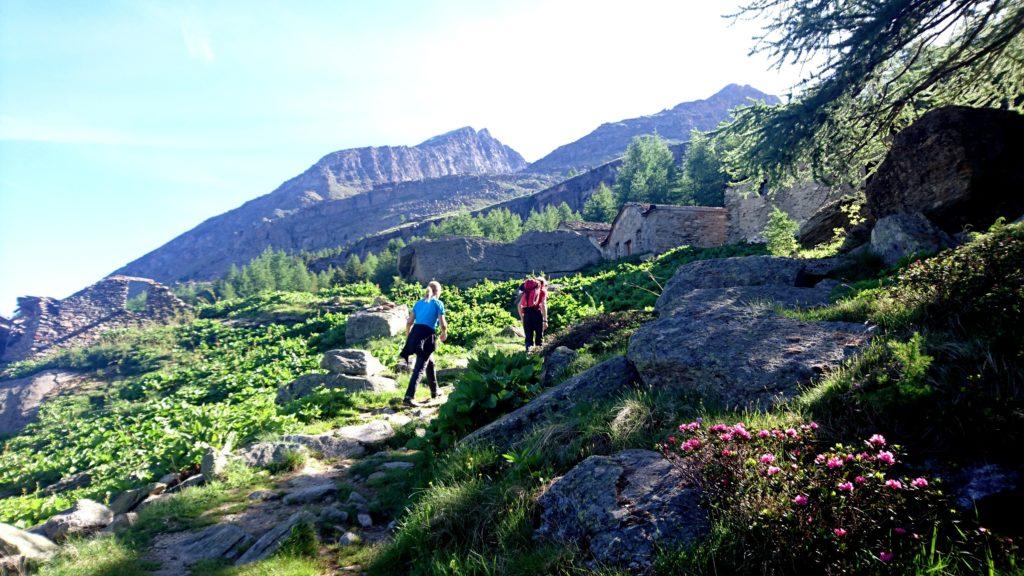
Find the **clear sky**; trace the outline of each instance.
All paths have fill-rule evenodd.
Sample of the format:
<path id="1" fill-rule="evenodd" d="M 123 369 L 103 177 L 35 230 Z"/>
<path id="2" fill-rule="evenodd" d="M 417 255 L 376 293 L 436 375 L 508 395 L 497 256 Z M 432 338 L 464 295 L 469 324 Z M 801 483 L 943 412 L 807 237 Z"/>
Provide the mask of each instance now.
<path id="1" fill-rule="evenodd" d="M 206 219 L 270 191 L 332 150 L 366 145 L 411 144 L 464 125 L 485 128 L 531 161 L 609 121 L 652 113 L 684 101 L 706 97 L 732 81 L 784 96 L 801 71 L 771 69 L 765 57 L 747 55 L 758 27 L 721 18 L 735 9 L 734 1 L 640 0 L 606 2 L 601 0 L 432 0 L 222 1 L 0 0 L 0 313 L 10 315 L 17 294 L 64 297 Z"/>

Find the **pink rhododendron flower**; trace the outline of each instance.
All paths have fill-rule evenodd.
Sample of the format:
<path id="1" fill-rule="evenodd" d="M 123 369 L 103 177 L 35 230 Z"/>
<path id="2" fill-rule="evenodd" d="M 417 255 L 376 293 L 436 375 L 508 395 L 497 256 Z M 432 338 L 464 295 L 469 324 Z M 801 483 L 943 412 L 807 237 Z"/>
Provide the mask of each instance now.
<path id="1" fill-rule="evenodd" d="M 894 455 L 891 452 L 885 451 L 879 453 L 877 457 L 879 461 L 891 466 L 896 462 Z"/>
<path id="2" fill-rule="evenodd" d="M 768 475 L 774 475 L 780 472 L 781 472 L 781 468 L 780 468 L 776 466 L 769 466 L 766 471 L 767 476 Z"/>
<path id="3" fill-rule="evenodd" d="M 773 428 L 772 433 L 773 437 L 777 438 L 781 438 L 780 439 L 784 437 L 784 433 L 781 431 Z"/>
<path id="4" fill-rule="evenodd" d="M 744 428 L 734 428 L 733 433 L 734 435 L 746 440 L 748 440 L 752 437 L 750 433 Z"/>
<path id="5" fill-rule="evenodd" d="M 721 451 L 721 455 L 725 457 L 730 457 L 736 454 L 737 453 L 733 451 L 726 448 Z"/>
<path id="6" fill-rule="evenodd" d="M 766 438 L 770 436 L 771 432 L 767 430 L 762 429 L 757 434 L 759 438 Z"/>
<path id="7" fill-rule="evenodd" d="M 722 432 L 727 430 L 728 428 L 729 427 L 724 424 L 719 423 L 712 426 L 709 430 L 712 432 Z"/>
<path id="8" fill-rule="evenodd" d="M 808 501 L 808 496 L 801 494 L 793 498 L 793 502 L 798 505 L 802 506 L 807 505 Z"/>
<path id="9" fill-rule="evenodd" d="M 797 437 L 798 433 L 797 432 L 794 428 L 789 428 L 785 430 L 786 437 L 787 436 L 793 438 Z"/>
<path id="10" fill-rule="evenodd" d="M 820 454 L 815 457 L 815 461 L 817 464 L 821 464 L 825 462 L 826 458 L 825 454 Z"/>
<path id="11" fill-rule="evenodd" d="M 851 454 L 847 454 L 844 458 L 845 461 L 848 462 L 852 461 L 855 459 L 854 455 Z"/>
<path id="12" fill-rule="evenodd" d="M 856 476 L 854 480 L 857 484 L 862 484 L 866 482 L 866 478 L 863 476 Z"/>
<path id="13" fill-rule="evenodd" d="M 890 562 L 893 558 L 893 553 L 886 551 L 881 551 L 878 555 L 879 560 L 885 563 Z"/>
<path id="14" fill-rule="evenodd" d="M 847 531 L 845 529 L 841 528 L 835 528 L 833 531 L 836 536 L 841 538 L 846 536 L 847 535 Z"/>
<path id="15" fill-rule="evenodd" d="M 760 462 L 762 463 L 769 464 L 774 462 L 775 461 L 775 457 L 773 454 L 767 453 L 760 457 Z"/>
<path id="16" fill-rule="evenodd" d="M 697 438 L 691 438 L 682 443 L 681 447 L 685 451 L 691 451 L 695 449 L 701 445 L 701 441 Z"/>
<path id="17" fill-rule="evenodd" d="M 812 430 L 816 430 L 819 428 L 819 424 L 813 421 L 811 421 L 808 425 Z"/>
<path id="18" fill-rule="evenodd" d="M 882 435 L 878 434 L 874 434 L 869 438 L 868 443 L 874 447 L 878 448 L 886 445 L 887 443 L 886 439 Z"/>
<path id="19" fill-rule="evenodd" d="M 843 466 L 843 460 L 837 457 L 833 457 L 827 460 L 827 467 L 830 469 L 835 469 Z"/>
<path id="20" fill-rule="evenodd" d="M 733 438 L 733 434 L 731 433 L 724 433 L 719 435 L 719 439 L 725 442 L 730 442 Z"/>
<path id="21" fill-rule="evenodd" d="M 894 532 L 898 535 L 905 535 L 907 531 L 903 527 L 898 527 L 894 529 Z"/>
<path id="22" fill-rule="evenodd" d="M 894 490 L 899 490 L 903 488 L 903 487 L 900 481 L 893 479 L 891 479 L 886 481 L 885 485 L 890 488 Z"/>
<path id="23" fill-rule="evenodd" d="M 840 483 L 837 487 L 838 490 L 846 492 L 852 492 L 854 488 L 854 484 L 848 481 L 846 482 Z"/>
<path id="24" fill-rule="evenodd" d="M 923 488 L 927 487 L 929 483 L 926 479 L 922 477 L 918 477 L 911 482 L 912 486 L 916 488 Z"/>

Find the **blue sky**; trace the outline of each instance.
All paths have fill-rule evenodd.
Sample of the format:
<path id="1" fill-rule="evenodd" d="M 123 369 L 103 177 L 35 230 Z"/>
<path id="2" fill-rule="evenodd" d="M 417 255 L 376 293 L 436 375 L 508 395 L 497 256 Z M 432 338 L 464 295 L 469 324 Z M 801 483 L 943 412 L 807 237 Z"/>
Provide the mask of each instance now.
<path id="1" fill-rule="evenodd" d="M 706 97 L 731 81 L 782 94 L 798 79 L 799 69 L 771 70 L 765 57 L 748 55 L 756 26 L 722 19 L 736 7 L 732 1 L 636 0 L 629 3 L 579 0 L 451 1 L 196 2 L 0 0 L 0 314 L 13 312 L 15 295 L 31 294 L 64 297 L 208 218 L 267 192 L 332 150 L 365 145 L 410 144 L 464 125 L 484 128 L 532 160 L 608 121 L 656 112 L 682 101 Z"/>

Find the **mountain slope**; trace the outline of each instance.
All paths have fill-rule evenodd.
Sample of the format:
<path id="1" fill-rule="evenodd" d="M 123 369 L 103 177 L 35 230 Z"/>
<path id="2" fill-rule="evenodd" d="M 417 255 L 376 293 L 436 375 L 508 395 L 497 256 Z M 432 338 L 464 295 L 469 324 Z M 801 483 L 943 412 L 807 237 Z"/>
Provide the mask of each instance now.
<path id="1" fill-rule="evenodd" d="M 563 173 L 570 169 L 593 168 L 621 156 L 632 139 L 636 136 L 655 133 L 671 141 L 688 141 L 692 129 L 710 130 L 729 117 L 729 110 L 756 100 L 772 104 L 779 103 L 779 98 L 764 93 L 748 85 L 729 84 L 718 92 L 707 99 L 681 103 L 672 108 L 650 115 L 603 124 L 584 137 L 560 147 L 529 166 L 529 171 L 541 173 Z"/>
<path id="2" fill-rule="evenodd" d="M 486 129 L 476 131 L 467 127 L 428 139 L 417 146 L 390 146 L 349 149 L 330 153 L 301 174 L 285 182 L 275 190 L 205 222 L 120 269 L 115 273 L 149 277 L 165 282 L 216 278 L 234 264 L 245 263 L 269 246 L 292 251 L 334 247 L 344 242 L 397 225 L 404 219 L 416 219 L 465 208 L 471 209 L 540 188 L 543 178 L 508 176 L 527 165 L 519 154 L 490 135 Z"/>

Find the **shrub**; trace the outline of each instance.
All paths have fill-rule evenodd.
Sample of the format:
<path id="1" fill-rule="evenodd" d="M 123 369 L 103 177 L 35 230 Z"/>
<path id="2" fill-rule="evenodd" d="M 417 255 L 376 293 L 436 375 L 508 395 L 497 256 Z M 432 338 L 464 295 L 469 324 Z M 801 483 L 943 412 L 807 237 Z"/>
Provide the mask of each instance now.
<path id="1" fill-rule="evenodd" d="M 451 446 L 464 435 L 519 407 L 540 391 L 541 358 L 523 353 L 509 354 L 493 351 L 485 351 L 472 360 L 445 404 L 440 409 L 437 417 L 431 424 L 427 435 L 434 444 L 443 447 Z"/>
<path id="2" fill-rule="evenodd" d="M 375 297 L 381 295 L 381 291 L 377 285 L 367 281 L 361 281 L 321 290 L 318 294 L 322 296 L 364 297 Z"/>
<path id="3" fill-rule="evenodd" d="M 839 444 L 821 451 L 815 440 L 815 422 L 793 428 L 748 430 L 743 423 L 706 426 L 699 420 L 679 426 L 679 433 L 663 445 L 664 452 L 702 491 L 714 524 L 728 533 L 727 546 L 713 553 L 716 570 L 732 573 L 782 574 L 803 573 L 905 573 L 914 562 L 924 537 L 930 536 L 936 525 L 948 524 L 937 479 L 903 477 L 895 474 L 900 457 L 899 446 L 891 446 L 877 433 L 858 447 Z"/>
<path id="4" fill-rule="evenodd" d="M 795 236 L 799 227 L 797 223 L 784 212 L 774 206 L 763 233 L 767 242 L 768 251 L 774 256 L 791 256 L 800 248 Z"/>

